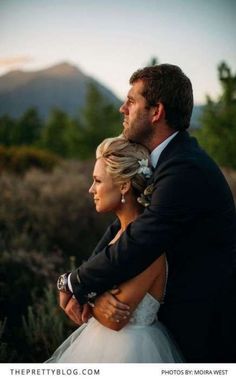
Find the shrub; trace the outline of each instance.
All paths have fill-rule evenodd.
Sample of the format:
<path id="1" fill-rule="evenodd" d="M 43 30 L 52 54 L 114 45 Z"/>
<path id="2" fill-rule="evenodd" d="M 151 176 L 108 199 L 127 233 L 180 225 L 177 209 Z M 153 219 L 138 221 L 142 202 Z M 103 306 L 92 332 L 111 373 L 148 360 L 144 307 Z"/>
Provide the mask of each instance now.
<path id="1" fill-rule="evenodd" d="M 21 321 L 21 315 L 26 313 L 28 305 L 32 304 L 33 298 L 42 296 L 43 290 L 45 285 L 51 284 L 55 285 L 58 275 L 58 271 L 62 266 L 62 258 L 60 253 L 51 253 L 47 257 L 41 253 L 37 252 L 28 252 L 21 250 L 13 252 L 2 252 L 0 258 L 0 285 L 1 289 L 0 302 L 0 316 L 2 320 L 6 315 L 7 317 L 9 326 L 19 326 L 19 322 Z"/>
<path id="2" fill-rule="evenodd" d="M 5 342 L 3 338 L 7 320 L 6 317 L 2 322 L 0 319 L 0 362 L 4 363 L 9 362 L 7 363 L 13 362 L 16 357 L 16 353 L 15 350 L 11 350 L 9 347 L 9 345 Z"/>
<path id="3" fill-rule="evenodd" d="M 51 286 L 44 289 L 44 294 L 42 300 L 35 300 L 33 306 L 29 306 L 27 317 L 23 316 L 23 331 L 26 338 L 27 347 L 23 356 L 25 361 L 30 362 L 42 362 L 47 360 L 55 350 L 65 339 L 71 333 L 72 329 L 69 319 L 63 312 L 59 310 L 55 288 Z"/>
<path id="4" fill-rule="evenodd" d="M 47 173 L 37 170 L 32 170 L 26 173 L 24 177 L 18 178 L 5 174 L 0 177 L 1 192 L 0 197 L 0 227 L 1 231 L 0 242 L 0 249 L 13 252 L 19 249 L 30 251 L 34 250 L 46 253 L 56 250 L 61 250 L 66 258 L 75 256 L 78 264 L 90 254 L 105 228 L 110 220 L 109 216 L 97 215 L 91 197 L 88 192 L 92 170 L 92 163 L 84 163 L 70 162 L 55 168 L 52 173 Z"/>
<path id="5" fill-rule="evenodd" d="M 0 300 L 0 319 L 7 317 L 7 324 L 4 331 L 4 340 L 0 348 L 7 349 L 10 357 L 13 348 L 16 352 L 14 362 L 35 361 L 44 361 L 53 351 L 59 343 L 50 336 L 51 331 L 62 341 L 67 335 L 71 327 L 66 323 L 60 323 L 63 318 L 63 312 L 59 317 L 56 307 L 56 300 L 53 296 L 51 291 L 44 297 L 43 290 L 55 289 L 56 279 L 60 273 L 71 270 L 74 266 L 78 266 L 82 260 L 88 257 L 110 221 L 110 216 L 100 216 L 96 212 L 91 198 L 88 194 L 93 163 L 64 162 L 62 166 L 54 168 L 50 174 L 33 168 L 20 177 L 4 172 L 0 177 L 0 184 L 1 188 L 0 199 L 0 285 L 1 289 Z M 31 334 L 31 338 L 26 335 L 27 329 Z M 24 328 L 21 322 L 24 314 Z"/>
<path id="6" fill-rule="evenodd" d="M 7 171 L 12 172 L 17 174 L 21 174 L 25 172 L 29 169 L 33 167 L 42 169 L 46 171 L 51 171 L 60 161 L 59 157 L 54 154 L 48 152 L 37 148 L 29 147 L 25 146 L 17 147 L 9 147 L 0 146 L 0 172 Z"/>

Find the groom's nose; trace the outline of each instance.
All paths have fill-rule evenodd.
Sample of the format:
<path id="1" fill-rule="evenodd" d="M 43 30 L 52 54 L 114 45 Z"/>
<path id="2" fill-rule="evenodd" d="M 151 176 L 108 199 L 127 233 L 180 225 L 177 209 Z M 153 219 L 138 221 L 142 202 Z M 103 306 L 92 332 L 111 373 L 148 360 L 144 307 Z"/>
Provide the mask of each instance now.
<path id="1" fill-rule="evenodd" d="M 126 102 L 124 102 L 121 106 L 119 110 L 120 113 L 127 114 L 127 109 Z"/>

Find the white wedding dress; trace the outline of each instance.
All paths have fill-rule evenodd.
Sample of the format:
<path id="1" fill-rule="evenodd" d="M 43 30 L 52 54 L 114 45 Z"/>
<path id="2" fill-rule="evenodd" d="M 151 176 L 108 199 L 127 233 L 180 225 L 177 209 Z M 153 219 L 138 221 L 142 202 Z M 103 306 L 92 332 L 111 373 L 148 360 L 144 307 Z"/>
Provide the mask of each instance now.
<path id="1" fill-rule="evenodd" d="M 105 327 L 94 318 L 91 318 L 88 323 L 84 324 L 80 327 L 66 340 L 62 344 L 54 353 L 50 359 L 45 362 L 50 363 L 165 363 L 184 362 L 182 356 L 169 335 L 166 329 L 157 319 L 157 313 L 161 304 L 148 293 L 147 293 L 133 313 L 128 324 L 118 332 Z"/>

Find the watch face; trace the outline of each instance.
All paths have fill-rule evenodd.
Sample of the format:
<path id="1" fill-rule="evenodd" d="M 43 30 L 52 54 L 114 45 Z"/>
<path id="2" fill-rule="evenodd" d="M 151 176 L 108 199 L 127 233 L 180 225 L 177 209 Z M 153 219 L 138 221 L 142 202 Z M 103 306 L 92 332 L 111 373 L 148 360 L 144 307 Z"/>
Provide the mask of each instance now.
<path id="1" fill-rule="evenodd" d="M 57 285 L 58 290 L 64 290 L 65 288 L 65 277 L 62 275 L 58 278 Z"/>
<path id="2" fill-rule="evenodd" d="M 59 276 L 58 280 L 57 281 L 57 289 L 62 292 L 69 293 L 70 293 L 70 291 L 68 287 L 68 273 L 66 273 L 64 274 Z"/>

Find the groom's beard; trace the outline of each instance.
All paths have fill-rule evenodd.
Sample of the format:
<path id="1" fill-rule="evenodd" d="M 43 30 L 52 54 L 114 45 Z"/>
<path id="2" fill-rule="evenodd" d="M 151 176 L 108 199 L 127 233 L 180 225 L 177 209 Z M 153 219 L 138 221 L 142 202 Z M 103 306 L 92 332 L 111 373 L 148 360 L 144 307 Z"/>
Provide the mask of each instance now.
<path id="1" fill-rule="evenodd" d="M 150 142 L 152 141 L 155 129 L 156 128 L 151 125 L 147 121 L 141 120 L 140 120 L 136 122 L 123 129 L 123 133 L 124 137 L 132 142 L 133 142 L 141 144 L 144 146 L 149 150 L 150 150 Z"/>

